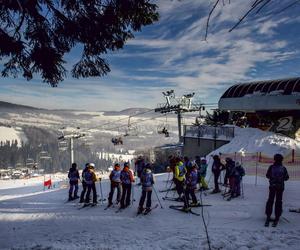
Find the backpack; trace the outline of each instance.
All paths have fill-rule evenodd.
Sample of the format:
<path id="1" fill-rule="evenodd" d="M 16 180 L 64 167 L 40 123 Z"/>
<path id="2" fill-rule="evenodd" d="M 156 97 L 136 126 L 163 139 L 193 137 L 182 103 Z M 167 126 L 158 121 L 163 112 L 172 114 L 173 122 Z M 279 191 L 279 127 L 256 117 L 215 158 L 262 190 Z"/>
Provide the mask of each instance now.
<path id="1" fill-rule="evenodd" d="M 178 166 L 179 172 L 179 177 L 183 177 L 186 173 L 186 169 L 184 165 L 182 164 Z"/>
<path id="2" fill-rule="evenodd" d="M 142 183 L 143 187 L 151 187 L 153 183 L 153 176 L 151 171 L 147 172 L 147 171 L 143 173 L 142 176 Z"/>
<path id="3" fill-rule="evenodd" d="M 84 179 L 87 185 L 88 183 L 89 185 L 93 183 L 93 176 L 92 172 L 88 171 L 87 170 L 84 174 Z"/>

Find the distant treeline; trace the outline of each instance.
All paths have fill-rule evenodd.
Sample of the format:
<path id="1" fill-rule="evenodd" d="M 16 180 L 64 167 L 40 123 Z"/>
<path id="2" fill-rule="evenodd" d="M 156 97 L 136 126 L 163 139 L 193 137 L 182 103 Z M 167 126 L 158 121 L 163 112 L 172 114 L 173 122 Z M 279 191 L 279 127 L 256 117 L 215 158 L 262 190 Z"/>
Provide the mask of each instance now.
<path id="1" fill-rule="evenodd" d="M 27 138 L 27 142 L 22 142 L 20 146 L 17 140 L 11 141 L 0 142 L 0 168 L 6 168 L 10 167 L 14 168 L 19 167 L 29 167 L 33 168 L 33 161 L 39 169 L 44 169 L 48 173 L 60 171 L 67 171 L 70 167 L 70 150 L 68 149 L 63 151 L 59 149 L 57 134 L 53 131 L 35 127 L 23 127 L 23 131 Z M 105 169 L 112 164 L 110 160 L 100 160 L 96 152 L 92 152 L 90 148 L 83 143 L 75 140 L 74 145 L 74 160 L 81 169 L 88 162 L 94 162 L 98 169 Z"/>

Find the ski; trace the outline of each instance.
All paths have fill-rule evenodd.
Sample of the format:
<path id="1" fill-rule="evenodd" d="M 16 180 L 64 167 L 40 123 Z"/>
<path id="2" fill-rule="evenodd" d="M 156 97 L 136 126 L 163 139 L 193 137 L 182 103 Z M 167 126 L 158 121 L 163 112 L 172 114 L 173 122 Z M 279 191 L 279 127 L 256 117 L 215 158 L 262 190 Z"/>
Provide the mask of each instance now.
<path id="1" fill-rule="evenodd" d="M 174 201 L 179 202 L 183 202 L 183 200 L 176 198 L 166 197 L 162 197 L 163 200 Z"/>
<path id="2" fill-rule="evenodd" d="M 90 206 L 93 204 L 90 203 L 86 203 L 88 204 L 85 204 L 81 206 L 78 208 L 79 210 Z"/>
<path id="3" fill-rule="evenodd" d="M 114 212 L 116 213 L 120 213 L 121 212 L 126 208 L 120 208 L 116 211 Z"/>
<path id="4" fill-rule="evenodd" d="M 300 213 L 300 208 L 296 209 L 289 209 L 289 213 L 290 212 Z"/>
<path id="5" fill-rule="evenodd" d="M 150 213 L 150 212 L 158 207 L 158 204 L 155 205 L 155 206 L 147 210 L 147 208 L 143 213 L 143 215 L 146 215 Z"/>
<path id="6" fill-rule="evenodd" d="M 172 189 L 159 190 L 159 192 L 164 192 L 175 191 L 177 189 L 175 188 L 170 188 Z"/>
<path id="7" fill-rule="evenodd" d="M 213 206 L 210 204 L 199 204 L 195 206 L 191 205 L 189 206 L 192 207 L 198 207 L 209 206 Z M 172 205 L 172 207 L 184 207 L 181 205 Z"/>
<path id="8" fill-rule="evenodd" d="M 114 205 L 112 204 L 108 205 L 103 209 L 106 210 L 110 208 L 114 208 Z"/>
<path id="9" fill-rule="evenodd" d="M 183 206 L 180 207 L 182 208 L 175 206 L 171 206 L 173 205 L 169 206 L 169 208 L 179 211 L 183 212 L 184 213 L 190 213 L 197 216 L 200 216 L 200 214 L 195 212 L 191 210 L 186 211 L 182 210 Z"/>

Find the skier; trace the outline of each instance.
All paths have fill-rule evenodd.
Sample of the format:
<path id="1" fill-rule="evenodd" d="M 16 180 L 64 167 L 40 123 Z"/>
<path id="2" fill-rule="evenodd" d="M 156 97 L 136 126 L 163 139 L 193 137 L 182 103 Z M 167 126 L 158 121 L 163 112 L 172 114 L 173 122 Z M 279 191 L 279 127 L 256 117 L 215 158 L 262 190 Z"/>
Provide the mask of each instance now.
<path id="1" fill-rule="evenodd" d="M 180 157 L 177 157 L 176 160 L 176 162 L 174 174 L 174 184 L 175 184 L 178 195 L 178 196 L 177 200 L 180 201 L 182 200 L 182 194 L 184 191 L 184 185 L 185 175 L 187 171 Z"/>
<path id="2" fill-rule="evenodd" d="M 190 206 L 195 206 L 199 205 L 195 193 L 196 188 L 197 188 L 198 177 L 197 166 L 195 162 L 191 167 L 192 168 L 188 169 L 185 177 L 185 187 L 184 194 L 185 192 L 184 199 L 184 205 L 183 210 L 187 212 L 190 210 Z M 192 203 L 189 205 L 189 196 L 193 197 L 192 198 Z"/>
<path id="3" fill-rule="evenodd" d="M 269 196 L 266 204 L 266 208 L 265 212 L 267 217 L 266 221 L 265 226 L 268 226 L 271 219 L 272 209 L 273 211 L 273 205 L 275 197 L 276 195 L 275 208 L 275 218 L 273 222 L 272 226 L 277 226 L 280 217 L 282 213 L 282 199 L 284 188 L 284 182 L 288 180 L 289 176 L 287 170 L 282 164 L 283 160 L 283 156 L 280 154 L 275 154 L 274 157 L 274 162 L 268 169 L 266 176 L 269 180 Z"/>
<path id="4" fill-rule="evenodd" d="M 147 199 L 145 213 L 147 213 L 151 211 L 151 203 L 152 187 L 154 183 L 154 178 L 152 173 L 150 163 L 146 164 L 144 169 L 141 175 L 142 190 L 142 194 L 139 203 L 138 214 L 142 213 L 144 210 L 144 208 L 143 208 L 146 197 L 147 195 Z"/>
<path id="5" fill-rule="evenodd" d="M 122 192 L 121 203 L 121 207 L 119 208 L 123 209 L 129 206 L 130 205 L 130 201 L 132 184 L 134 181 L 134 177 L 132 171 L 130 170 L 130 166 L 128 162 L 125 162 L 124 165 L 122 172 L 121 170 L 120 178 L 122 185 Z"/>
<path id="6" fill-rule="evenodd" d="M 225 160 L 226 163 L 225 164 L 224 168 L 226 172 L 225 171 L 224 185 L 227 185 L 229 179 L 229 190 L 230 191 L 226 192 L 232 196 L 233 196 L 234 191 L 236 183 L 234 182 L 236 181 L 235 174 L 235 163 L 231 158 L 227 157 Z"/>
<path id="7" fill-rule="evenodd" d="M 81 175 L 82 177 L 82 187 L 83 189 L 80 196 L 80 200 L 79 203 L 84 203 L 84 197 L 86 193 L 87 190 L 87 186 L 85 181 L 84 178 L 85 171 L 86 173 L 88 170 L 89 163 L 86 163 Z"/>
<path id="8" fill-rule="evenodd" d="M 76 163 L 72 163 L 72 165 L 70 169 L 69 170 L 68 176 L 69 180 L 70 187 L 69 190 L 69 196 L 68 201 L 70 201 L 79 198 L 78 194 L 77 196 L 78 190 L 78 180 L 80 179 L 78 170 L 77 169 L 77 165 Z M 73 188 L 74 190 L 74 196 L 72 196 L 73 192 Z"/>
<path id="9" fill-rule="evenodd" d="M 141 178 L 141 175 L 145 166 L 145 162 L 142 156 L 139 156 L 136 162 L 135 163 L 135 172 L 136 172 L 139 179 Z M 141 185 L 141 179 L 140 182 L 138 185 Z"/>
<path id="10" fill-rule="evenodd" d="M 115 163 L 114 168 L 114 169 L 111 173 L 109 177 L 111 182 L 111 189 L 109 194 L 108 203 L 108 207 L 112 205 L 113 203 L 112 201 L 115 189 L 117 188 L 117 205 L 120 201 L 121 195 L 121 181 L 120 177 L 121 175 L 121 171 L 119 163 Z"/>
<path id="11" fill-rule="evenodd" d="M 226 162 L 224 167 L 225 171 L 224 180 L 224 186 L 228 186 L 228 182 L 230 174 L 231 174 L 232 170 L 235 166 L 235 162 L 232 160 L 233 159 L 228 157 L 225 159 L 225 163 Z M 229 184 L 230 186 L 230 183 Z"/>
<path id="12" fill-rule="evenodd" d="M 85 201 L 85 205 L 88 205 L 90 202 L 90 194 L 92 190 L 93 192 L 93 205 L 96 205 L 97 203 L 97 194 L 95 182 L 97 181 L 97 179 L 96 175 L 94 171 L 95 165 L 94 163 L 89 163 L 88 168 L 88 169 L 84 174 L 84 180 L 87 186 L 87 191 Z"/>
<path id="13" fill-rule="evenodd" d="M 237 197 L 241 195 L 241 184 L 243 176 L 245 176 L 245 171 L 241 164 L 238 162 L 236 162 L 235 165 L 234 172 L 233 174 L 235 179 L 234 183 L 235 183 L 232 195 L 233 197 Z"/>
<path id="14" fill-rule="evenodd" d="M 207 165 L 208 167 L 206 160 L 206 158 L 202 157 L 200 163 L 200 165 L 198 165 L 197 161 L 196 162 L 196 163 L 199 167 L 198 172 L 198 180 L 200 184 L 200 190 L 208 190 L 208 184 L 207 184 L 205 179 L 207 170 Z M 195 159 L 197 160 L 197 158 Z"/>
<path id="15" fill-rule="evenodd" d="M 188 157 L 186 155 L 184 158 L 184 163 L 183 161 L 184 166 L 188 172 L 192 167 L 192 164 Z"/>
<path id="16" fill-rule="evenodd" d="M 215 187 L 212 193 L 217 193 L 221 192 L 219 188 L 218 181 L 221 172 L 224 168 L 224 164 L 222 163 L 221 162 L 220 157 L 218 155 L 214 155 L 213 158 L 212 171 L 214 175 L 214 183 Z"/>

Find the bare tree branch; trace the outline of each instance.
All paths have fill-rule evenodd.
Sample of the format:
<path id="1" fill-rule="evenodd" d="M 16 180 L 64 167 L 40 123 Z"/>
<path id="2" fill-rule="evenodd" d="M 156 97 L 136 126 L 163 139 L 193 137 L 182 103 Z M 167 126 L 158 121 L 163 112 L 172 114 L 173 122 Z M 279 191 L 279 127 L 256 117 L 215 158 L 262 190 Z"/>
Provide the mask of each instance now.
<path id="1" fill-rule="evenodd" d="M 204 40 L 206 41 L 207 40 L 209 25 L 210 20 L 211 16 L 219 2 L 221 1 L 219 0 L 217 0 L 215 3 L 208 16 L 206 26 L 206 31 Z"/>

